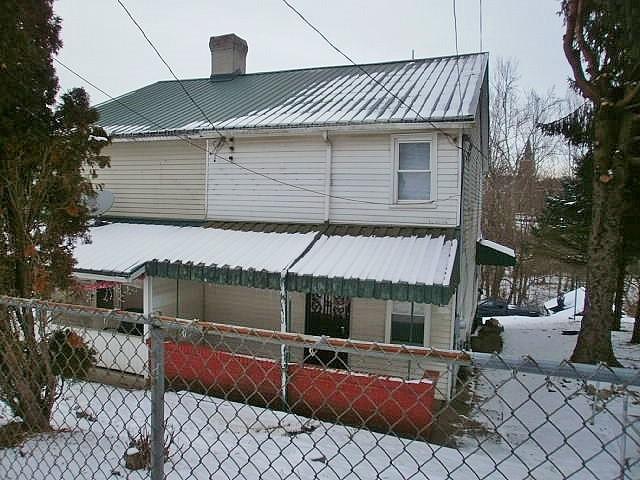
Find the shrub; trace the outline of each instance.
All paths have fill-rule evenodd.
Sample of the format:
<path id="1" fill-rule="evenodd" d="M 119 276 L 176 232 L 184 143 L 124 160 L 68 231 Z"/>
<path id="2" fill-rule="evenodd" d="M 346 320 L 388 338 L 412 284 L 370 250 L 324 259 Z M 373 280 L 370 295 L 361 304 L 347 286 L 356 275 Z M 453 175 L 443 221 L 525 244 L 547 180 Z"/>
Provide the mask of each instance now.
<path id="1" fill-rule="evenodd" d="M 65 379 L 86 379 L 90 371 L 96 364 L 96 351 L 88 345 L 81 335 L 70 329 L 59 329 L 50 334 L 48 340 L 51 359 L 51 367 L 54 374 Z"/>

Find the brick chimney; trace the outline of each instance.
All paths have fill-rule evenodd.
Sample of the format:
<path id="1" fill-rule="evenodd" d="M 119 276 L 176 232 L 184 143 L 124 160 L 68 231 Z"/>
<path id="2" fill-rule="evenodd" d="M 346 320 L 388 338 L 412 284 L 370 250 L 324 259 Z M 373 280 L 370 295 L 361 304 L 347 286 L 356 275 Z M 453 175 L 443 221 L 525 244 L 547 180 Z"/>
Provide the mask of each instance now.
<path id="1" fill-rule="evenodd" d="M 244 74 L 246 70 L 246 58 L 248 47 L 245 40 L 232 33 L 230 34 L 210 37 L 209 46 L 211 53 L 211 77 L 219 75 L 223 75 Z"/>

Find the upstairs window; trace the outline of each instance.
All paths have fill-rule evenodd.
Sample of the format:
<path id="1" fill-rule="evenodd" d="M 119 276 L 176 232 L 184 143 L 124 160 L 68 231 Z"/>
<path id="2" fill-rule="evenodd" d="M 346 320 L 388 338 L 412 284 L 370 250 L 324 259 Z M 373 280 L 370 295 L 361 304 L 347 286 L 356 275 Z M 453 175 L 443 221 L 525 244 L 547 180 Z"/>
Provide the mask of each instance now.
<path id="1" fill-rule="evenodd" d="M 400 203 L 416 203 L 434 200 L 435 196 L 435 179 L 433 147 L 431 140 L 422 139 L 404 138 L 399 137 L 395 139 L 394 145 L 395 157 L 395 202 Z"/>
<path id="2" fill-rule="evenodd" d="M 395 302 L 394 300 L 391 315 L 390 342 L 409 345 L 423 346 L 425 341 L 425 304 L 410 302 Z"/>

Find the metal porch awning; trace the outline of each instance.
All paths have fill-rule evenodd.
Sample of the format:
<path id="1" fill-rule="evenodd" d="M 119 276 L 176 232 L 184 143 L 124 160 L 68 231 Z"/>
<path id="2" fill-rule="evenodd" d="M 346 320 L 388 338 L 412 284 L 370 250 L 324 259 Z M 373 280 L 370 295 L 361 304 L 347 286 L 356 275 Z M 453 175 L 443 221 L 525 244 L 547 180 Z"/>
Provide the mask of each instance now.
<path id="1" fill-rule="evenodd" d="M 262 288 L 279 288 L 280 273 L 294 259 L 302 253 L 315 236 L 315 232 L 301 233 L 248 232 L 211 228 L 148 224 L 114 223 L 90 228 L 91 243 L 79 243 L 74 251 L 76 276 L 86 278 L 93 275 L 131 279 L 146 272 L 158 276 L 224 283 L 241 283 Z"/>
<path id="2" fill-rule="evenodd" d="M 167 225 L 114 223 L 91 228 L 92 243 L 78 245 L 74 253 L 77 262 L 75 270 L 77 276 L 87 278 L 98 277 L 130 280 L 144 273 L 152 276 L 259 288 L 280 289 L 282 272 L 286 271 L 287 289 L 292 291 L 441 304 L 447 304 L 456 288 L 457 241 L 443 234 L 402 236 L 328 235 L 306 228 L 304 233 L 292 231 L 285 233 Z"/>
<path id="3" fill-rule="evenodd" d="M 384 237 L 364 236 L 331 236 L 323 235 L 301 259 L 289 271 L 289 289 L 297 291 L 332 294 L 340 296 L 361 297 L 440 304 L 447 304 L 455 289 L 455 264 L 457 256 L 457 240 L 439 236 Z"/>
<path id="4" fill-rule="evenodd" d="M 506 246 L 485 239 L 481 239 L 477 241 L 476 258 L 476 264 L 481 265 L 506 266 L 515 266 L 516 262 L 516 256 L 514 250 Z"/>

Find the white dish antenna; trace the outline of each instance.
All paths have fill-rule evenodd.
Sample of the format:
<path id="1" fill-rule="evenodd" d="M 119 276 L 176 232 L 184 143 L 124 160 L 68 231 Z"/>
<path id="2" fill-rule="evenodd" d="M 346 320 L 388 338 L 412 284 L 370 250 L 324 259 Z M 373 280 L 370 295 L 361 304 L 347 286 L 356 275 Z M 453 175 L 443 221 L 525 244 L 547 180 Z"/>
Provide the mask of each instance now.
<path id="1" fill-rule="evenodd" d="M 98 217 L 102 215 L 108 211 L 112 206 L 114 202 L 115 198 L 114 193 L 108 190 L 103 190 L 98 192 L 95 196 L 91 197 L 86 197 L 85 201 L 88 208 L 91 216 Z"/>

